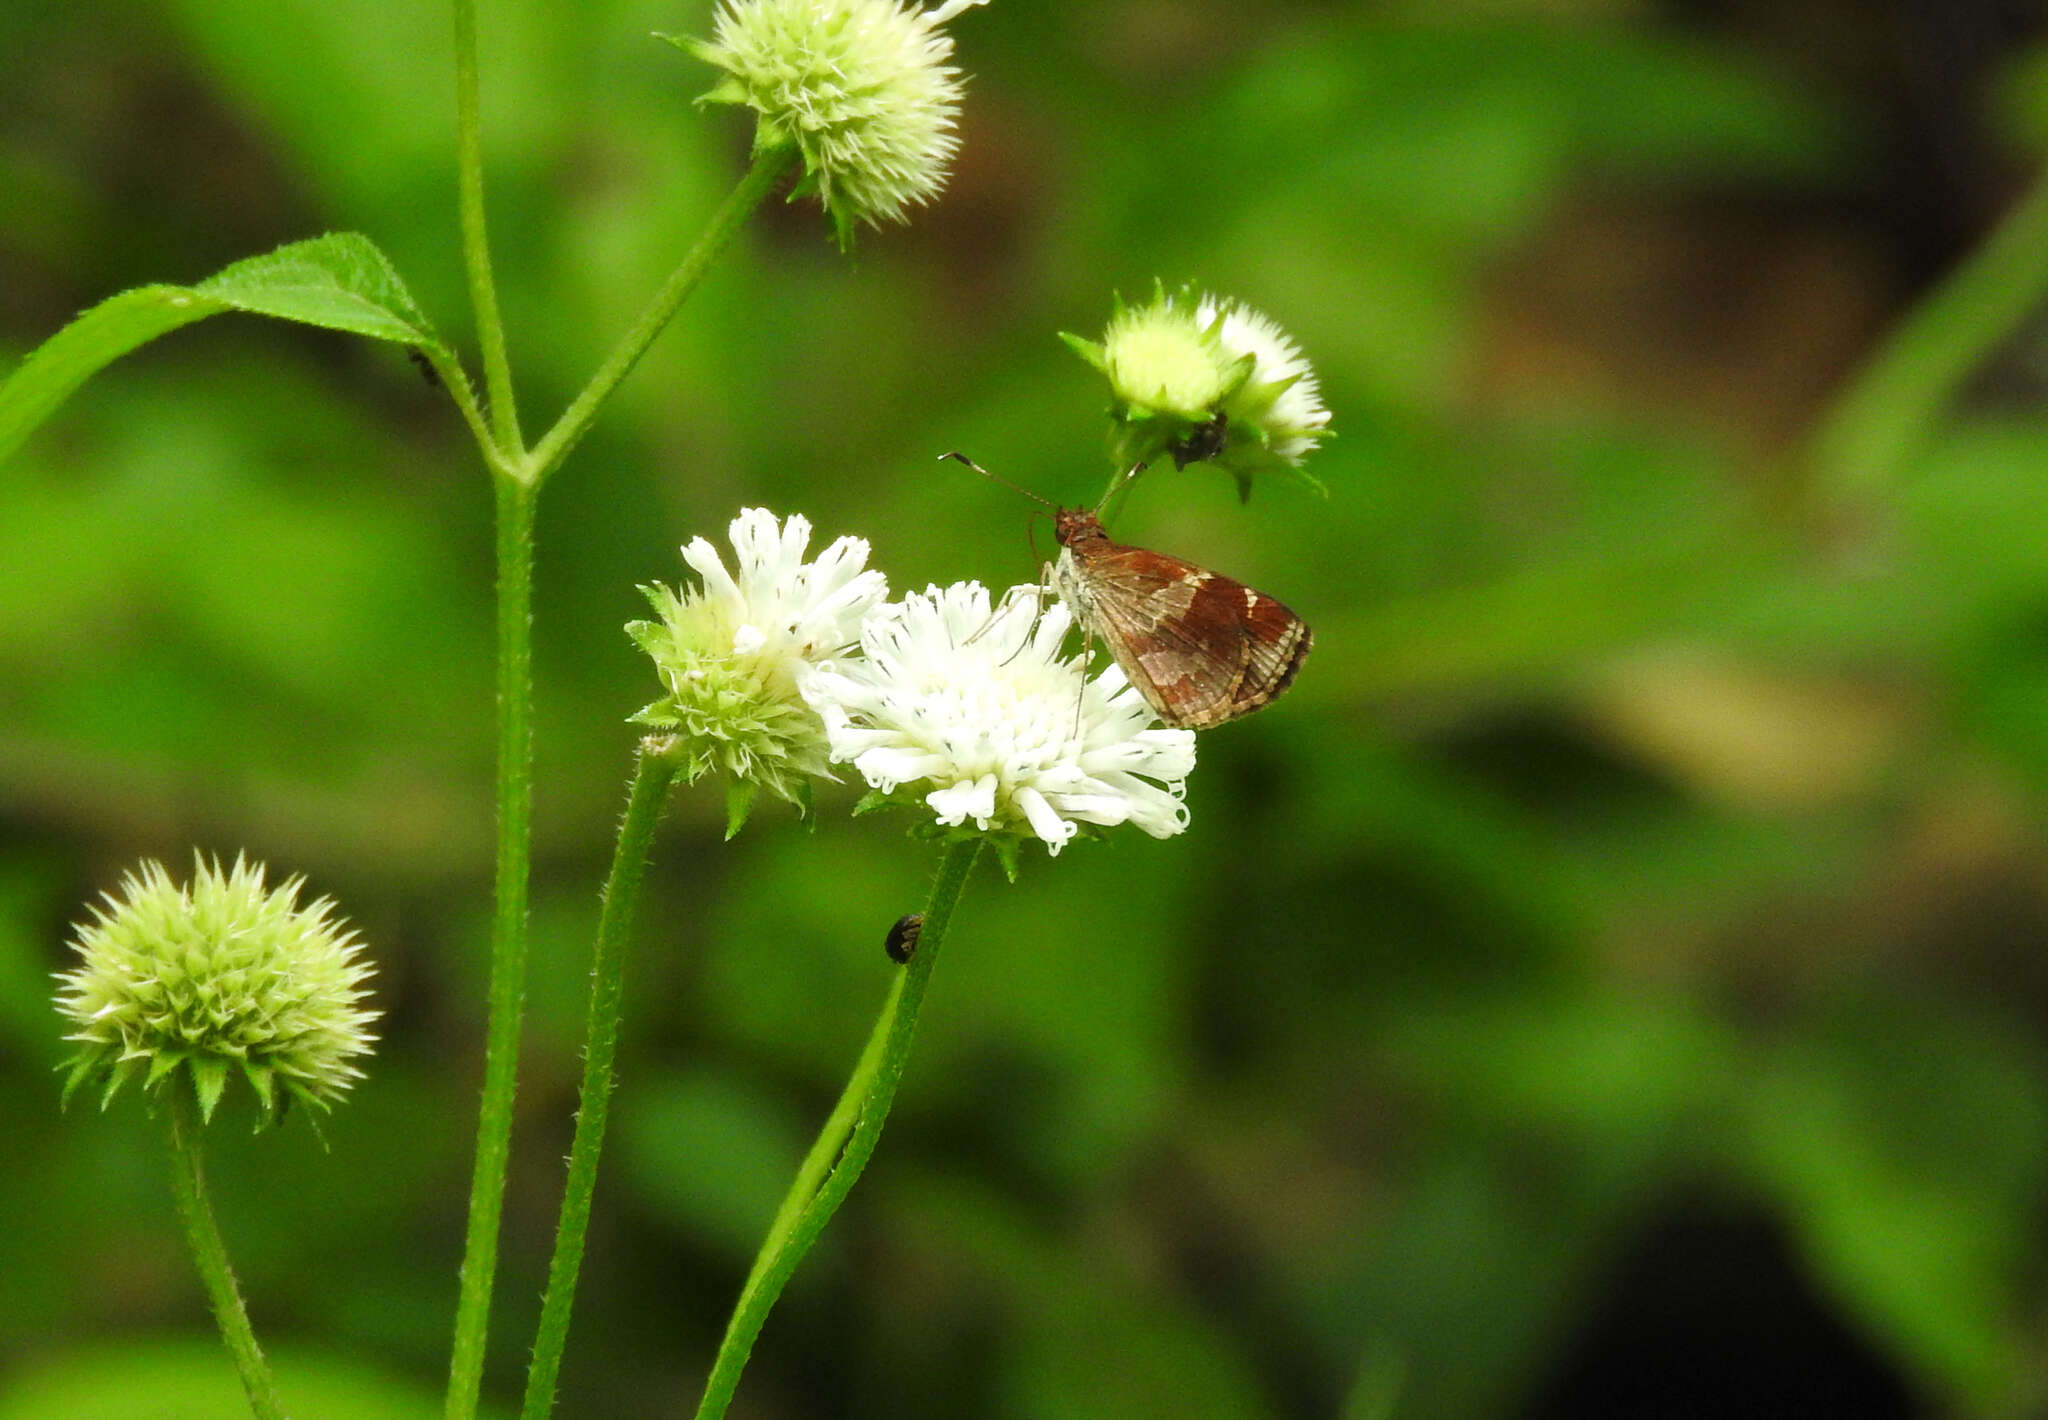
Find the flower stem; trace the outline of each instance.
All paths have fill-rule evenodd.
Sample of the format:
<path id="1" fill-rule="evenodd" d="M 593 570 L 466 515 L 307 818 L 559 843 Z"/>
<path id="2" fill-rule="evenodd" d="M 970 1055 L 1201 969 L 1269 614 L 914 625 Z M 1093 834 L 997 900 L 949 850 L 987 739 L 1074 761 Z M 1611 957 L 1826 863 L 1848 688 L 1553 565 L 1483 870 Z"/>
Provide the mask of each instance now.
<path id="1" fill-rule="evenodd" d="M 766 1317 L 795 1269 L 857 1181 L 877 1143 L 903 1073 L 918 1016 L 938 952 L 981 844 L 979 839 L 952 844 L 945 850 L 928 904 L 915 956 L 897 976 L 853 1075 L 785 1199 L 744 1286 L 713 1365 L 696 1420 L 717 1420 L 725 1414 Z M 837 1167 L 826 1168 L 837 1154 Z"/>
<path id="2" fill-rule="evenodd" d="M 523 448 L 504 331 L 495 288 L 486 231 L 483 181 L 475 0 L 454 0 L 459 203 L 465 265 L 482 351 L 485 386 L 498 451 L 506 456 Z"/>
<path id="3" fill-rule="evenodd" d="M 195 1102 L 182 1087 L 168 1090 L 171 1127 L 172 1185 L 176 1206 L 224 1340 L 237 1365 L 253 1414 L 260 1420 L 284 1420 L 285 1413 L 274 1380 L 251 1327 L 206 1190 Z"/>
<path id="4" fill-rule="evenodd" d="M 676 767 L 663 739 L 643 740 L 604 895 L 593 960 L 583 1081 L 553 1256 L 528 1374 L 522 1420 L 543 1420 L 551 1410 L 568 1331 L 607 1120 L 621 1013 L 625 962 L 642 876 Z"/>
<path id="5" fill-rule="evenodd" d="M 515 477 L 495 478 L 497 519 L 498 813 L 495 910 L 492 942 L 484 1080 L 445 1416 L 450 1420 L 473 1420 L 479 1395 L 509 1154 L 527 955 L 527 918 L 533 788 L 531 746 L 531 616 L 535 487 Z"/>
<path id="6" fill-rule="evenodd" d="M 1980 361 L 2048 298 L 2048 171 L 2044 173 L 1983 244 L 1908 314 L 1825 412 L 1807 450 L 1809 464 L 1825 491 L 1837 495 L 1883 491 L 1923 443 L 1932 425 Z"/>
<path id="7" fill-rule="evenodd" d="M 759 204 L 771 193 L 799 158 L 794 145 L 760 151 L 736 188 L 718 208 L 699 237 L 627 333 L 532 452 L 529 463 L 531 476 L 537 484 L 556 468 L 588 430 L 597 413 L 703 278 L 710 266 Z"/>

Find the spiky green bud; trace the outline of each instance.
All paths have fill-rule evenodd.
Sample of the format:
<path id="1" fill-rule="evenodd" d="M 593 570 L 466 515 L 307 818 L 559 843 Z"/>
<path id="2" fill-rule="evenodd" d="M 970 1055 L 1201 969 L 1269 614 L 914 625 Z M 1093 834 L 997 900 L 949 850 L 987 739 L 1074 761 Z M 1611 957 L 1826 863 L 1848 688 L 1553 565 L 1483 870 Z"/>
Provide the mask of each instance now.
<path id="1" fill-rule="evenodd" d="M 1247 493 L 1254 473 L 1281 473 L 1320 489 L 1320 483 L 1299 469 L 1303 459 L 1328 433 L 1329 414 L 1320 401 L 1316 378 L 1296 344 L 1269 319 L 1245 306 L 1184 288 L 1171 294 L 1158 285 L 1151 303 L 1128 308 L 1119 301 L 1100 343 L 1065 334 L 1062 339 L 1107 377 L 1112 389 L 1113 456 L 1120 467 L 1142 466 L 1170 453 L 1177 466 L 1209 461 L 1233 475 Z"/>
<path id="2" fill-rule="evenodd" d="M 363 984 L 373 968 L 357 959 L 362 944 L 334 915 L 331 898 L 299 906 L 302 877 L 267 890 L 262 866 L 238 857 L 228 872 L 196 855 L 194 877 L 181 888 L 156 861 L 145 861 L 74 930 L 79 966 L 58 975 L 57 1007 L 75 1029 L 65 1097 L 89 1081 L 103 1084 L 102 1107 L 139 1071 L 146 1092 L 176 1089 L 188 1080 L 205 1119 L 210 1120 L 232 1076 L 249 1082 L 261 1108 L 258 1125 L 275 1120 L 292 1102 L 325 1110 L 362 1074 L 352 1062 L 372 1045 Z"/>
<path id="3" fill-rule="evenodd" d="M 806 174 L 793 195 L 817 193 L 843 246 L 850 244 L 855 226 L 905 220 L 908 208 L 928 201 L 941 190 L 958 143 L 955 130 L 963 86 L 943 23 L 983 0 L 954 0 L 929 11 L 885 0 L 725 0 L 717 15 L 713 40 L 677 42 L 703 60 L 725 71 L 725 77 L 699 101 L 748 105 L 757 113 L 756 152 L 794 144 L 801 152 Z"/>

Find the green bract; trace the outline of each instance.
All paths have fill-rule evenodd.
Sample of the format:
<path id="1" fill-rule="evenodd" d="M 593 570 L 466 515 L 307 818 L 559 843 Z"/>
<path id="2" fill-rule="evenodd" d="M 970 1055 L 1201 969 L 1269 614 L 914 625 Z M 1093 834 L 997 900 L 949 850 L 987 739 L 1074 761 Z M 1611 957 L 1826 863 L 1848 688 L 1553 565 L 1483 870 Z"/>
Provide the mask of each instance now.
<path id="1" fill-rule="evenodd" d="M 929 11 L 905 7 L 893 0 L 725 0 L 717 15 L 712 41 L 677 40 L 694 55 L 726 71 L 726 77 L 699 101 L 744 104 L 757 112 L 756 152 L 794 144 L 802 154 L 806 174 L 796 191 L 819 195 L 842 247 L 850 243 L 856 224 L 903 220 L 909 207 L 928 201 L 942 188 L 957 142 L 955 127 L 962 90 L 959 71 L 949 64 L 953 43 L 939 26 L 966 6 L 956 2 Z"/>
<path id="2" fill-rule="evenodd" d="M 248 1080 L 262 1108 L 259 1125 L 272 1121 L 293 1101 L 325 1109 L 362 1073 L 350 1062 L 370 1049 L 373 1039 L 366 1029 L 377 1013 L 361 1007 L 370 966 L 357 960 L 360 942 L 333 916 L 330 898 L 299 907 L 300 877 L 266 890 L 263 867 L 238 858 L 229 872 L 198 858 L 190 886 L 178 887 L 159 863 L 147 860 L 74 931 L 80 965 L 59 975 L 58 1008 L 76 1028 L 66 1039 L 77 1042 L 64 1095 L 91 1081 L 104 1081 L 102 1107 L 140 1069 L 145 1090 L 176 1088 L 179 1076 L 189 1077 L 203 1116 L 210 1120 L 232 1074 Z"/>

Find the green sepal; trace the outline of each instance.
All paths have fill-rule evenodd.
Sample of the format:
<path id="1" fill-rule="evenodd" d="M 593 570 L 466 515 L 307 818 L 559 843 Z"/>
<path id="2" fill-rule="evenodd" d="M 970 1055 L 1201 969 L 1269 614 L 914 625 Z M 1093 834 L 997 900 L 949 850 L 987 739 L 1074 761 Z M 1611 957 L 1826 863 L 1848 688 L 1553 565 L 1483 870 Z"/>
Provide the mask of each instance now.
<path id="1" fill-rule="evenodd" d="M 136 1057 L 126 1057 L 116 1061 L 108 1071 L 106 1082 L 101 1098 L 101 1107 L 103 1111 L 110 1105 L 116 1094 L 132 1075 L 138 1062 Z"/>
<path id="2" fill-rule="evenodd" d="M 276 1122 L 281 1123 L 290 1112 L 294 1104 L 301 1106 L 299 1112 L 312 1130 L 324 1151 L 329 1150 L 329 1142 L 320 1126 L 319 1117 L 329 1109 L 329 1103 L 305 1090 L 295 1081 L 287 1078 Z"/>
<path id="3" fill-rule="evenodd" d="M 277 1116 L 278 1106 L 274 1084 L 275 1072 L 272 1067 L 245 1059 L 241 1063 L 242 1072 L 256 1094 L 261 1108 L 256 1124 L 258 1131 Z"/>
<path id="4" fill-rule="evenodd" d="M 160 1050 L 151 1055 L 148 1069 L 143 1080 L 143 1089 L 154 1089 L 163 1079 L 174 1071 L 189 1058 L 186 1052 L 173 1050 Z"/>
<path id="5" fill-rule="evenodd" d="M 642 651 L 650 655 L 657 655 L 667 648 L 665 642 L 667 628 L 659 623 L 642 620 L 635 620 L 625 624 L 624 631 Z M 652 590 L 642 586 L 642 591 L 652 597 Z"/>
<path id="6" fill-rule="evenodd" d="M 1106 350 L 1102 344 L 1065 332 L 1058 332 L 1058 336 L 1068 347 L 1099 372 L 1107 375 Z"/>
<path id="7" fill-rule="evenodd" d="M 809 832 L 816 833 L 818 823 L 814 802 L 815 795 L 813 782 L 808 778 L 802 778 L 797 781 L 793 791 L 788 797 L 806 825 Z"/>
<path id="8" fill-rule="evenodd" d="M 851 813 L 856 817 L 879 811 L 892 805 L 895 801 L 893 794 L 877 789 L 870 788 L 857 802 Z"/>
<path id="9" fill-rule="evenodd" d="M 661 730 L 674 730 L 680 728 L 682 721 L 667 708 L 672 703 L 666 698 L 650 703 L 626 718 L 627 723 L 647 726 Z"/>
<path id="10" fill-rule="evenodd" d="M 1017 835 L 1004 834 L 994 836 L 993 846 L 1007 881 L 1012 885 L 1018 883 L 1021 863 L 1021 840 Z"/>
<path id="11" fill-rule="evenodd" d="M 1256 354 L 1247 351 L 1232 362 L 1231 371 L 1221 394 L 1212 406 L 1212 410 L 1225 407 L 1247 383 L 1256 365 Z M 1221 317 L 1218 317 L 1219 331 Z"/>
<path id="12" fill-rule="evenodd" d="M 700 105 L 716 103 L 721 104 L 744 104 L 748 101 L 745 88 L 730 76 L 719 82 L 714 88 L 698 96 L 695 102 Z"/>
<path id="13" fill-rule="evenodd" d="M 60 1108 L 68 1108 L 69 1100 L 80 1086 L 95 1076 L 104 1066 L 104 1052 L 99 1048 L 87 1047 L 55 1068 L 68 1071 L 60 1096 Z"/>
<path id="14" fill-rule="evenodd" d="M 728 779 L 726 783 L 726 841 L 730 841 L 740 832 L 752 811 L 757 795 L 758 787 L 752 780 Z"/>
<path id="15" fill-rule="evenodd" d="M 190 1071 L 201 1112 L 203 1122 L 209 1123 L 225 1089 L 228 1078 L 228 1062 L 222 1058 L 207 1053 L 190 1058 Z"/>

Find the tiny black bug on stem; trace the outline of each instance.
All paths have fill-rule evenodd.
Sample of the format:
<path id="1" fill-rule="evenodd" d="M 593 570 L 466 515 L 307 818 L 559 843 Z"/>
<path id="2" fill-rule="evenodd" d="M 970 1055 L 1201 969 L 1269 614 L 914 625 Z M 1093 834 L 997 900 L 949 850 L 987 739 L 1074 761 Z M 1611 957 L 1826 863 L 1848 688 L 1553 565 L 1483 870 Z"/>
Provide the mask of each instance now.
<path id="1" fill-rule="evenodd" d="M 885 939 L 885 950 L 890 959 L 899 965 L 908 964 L 916 950 L 924 918 L 922 913 L 911 913 L 899 918 L 891 927 Z"/>
<path id="2" fill-rule="evenodd" d="M 418 347 L 410 346 L 406 348 L 407 358 L 414 364 L 429 387 L 436 390 L 442 389 L 442 380 L 424 351 Z"/>

